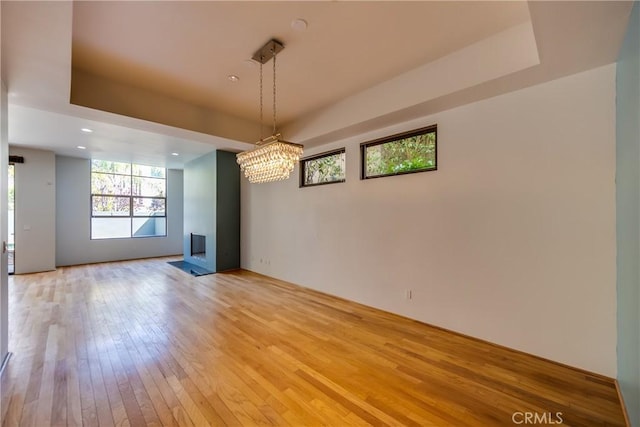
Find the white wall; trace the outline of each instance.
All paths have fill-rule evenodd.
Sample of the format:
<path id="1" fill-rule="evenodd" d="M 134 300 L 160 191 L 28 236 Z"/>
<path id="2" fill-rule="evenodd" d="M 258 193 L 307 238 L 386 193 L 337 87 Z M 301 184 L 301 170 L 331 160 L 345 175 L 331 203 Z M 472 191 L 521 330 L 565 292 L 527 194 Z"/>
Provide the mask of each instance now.
<path id="1" fill-rule="evenodd" d="M 7 186 L 8 174 L 7 170 L 8 154 L 8 115 L 7 92 L 4 82 L 0 75 L 0 162 L 3 162 L 0 166 L 0 196 L 5 202 L 0 201 L 0 234 L 3 241 L 8 241 L 7 228 Z M 4 362 L 8 354 L 8 273 L 7 254 L 3 253 L 0 258 L 0 365 Z M 0 406 L 6 402 L 0 398 Z M 0 418 L 4 415 L 5 411 L 0 411 Z M 0 10 L 2 9 L 2 5 L 0 5 Z"/>
<path id="2" fill-rule="evenodd" d="M 56 265 L 60 266 L 162 256 L 182 254 L 183 217 L 183 179 L 181 170 L 167 170 L 167 237 L 90 240 L 90 160 L 57 155 L 56 160 L 56 177 L 58 185 L 56 204 L 57 211 L 56 232 Z"/>
<path id="3" fill-rule="evenodd" d="M 347 183 L 299 189 L 296 174 L 286 182 L 252 185 L 242 180 L 242 267 L 456 331 L 612 377 L 616 375 L 615 202 L 615 64 L 433 115 L 422 119 L 308 150 L 306 155 L 347 146 Z M 359 181 L 359 142 L 431 124 L 438 124 L 438 171 Z M 413 289 L 413 300 L 404 299 L 406 289 Z"/>
<path id="4" fill-rule="evenodd" d="M 55 269 L 56 235 L 55 231 L 56 217 L 56 201 L 55 156 L 53 152 L 49 151 L 30 149 L 12 146 L 9 150 L 10 155 L 22 156 L 26 161 L 22 164 L 16 164 L 15 171 L 15 264 L 15 274 L 47 271 Z"/>
<path id="5" fill-rule="evenodd" d="M 617 88 L 616 105 L 617 170 L 616 176 L 617 270 L 617 330 L 618 380 L 631 425 L 636 427 L 640 427 L 640 121 L 640 21 L 640 4 L 636 2 L 631 14 L 625 39 L 620 51 L 617 65 L 616 84 Z"/>

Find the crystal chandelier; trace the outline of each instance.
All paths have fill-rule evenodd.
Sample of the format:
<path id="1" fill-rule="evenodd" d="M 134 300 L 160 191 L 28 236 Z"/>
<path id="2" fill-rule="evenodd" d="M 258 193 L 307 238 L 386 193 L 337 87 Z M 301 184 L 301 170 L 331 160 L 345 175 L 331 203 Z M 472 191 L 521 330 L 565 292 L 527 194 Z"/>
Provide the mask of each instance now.
<path id="1" fill-rule="evenodd" d="M 260 63 L 260 127 L 262 133 L 263 111 L 263 65 L 273 57 L 273 134 L 265 139 L 261 137 L 255 148 L 237 154 L 237 161 L 246 178 L 252 183 L 263 183 L 288 179 L 291 173 L 303 152 L 303 145 L 288 142 L 280 139 L 281 134 L 276 132 L 276 54 L 285 47 L 279 42 L 272 39 L 254 54 L 253 59 Z"/>

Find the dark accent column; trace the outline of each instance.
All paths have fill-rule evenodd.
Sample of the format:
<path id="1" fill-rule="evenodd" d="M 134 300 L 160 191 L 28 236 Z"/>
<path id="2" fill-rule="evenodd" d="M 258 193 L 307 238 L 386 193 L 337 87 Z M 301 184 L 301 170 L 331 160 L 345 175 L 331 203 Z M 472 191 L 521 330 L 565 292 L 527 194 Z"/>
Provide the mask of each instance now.
<path id="1" fill-rule="evenodd" d="M 217 252 L 216 271 L 222 271 L 240 268 L 240 172 L 235 153 L 223 151 L 217 151 L 217 222 L 216 226 Z"/>

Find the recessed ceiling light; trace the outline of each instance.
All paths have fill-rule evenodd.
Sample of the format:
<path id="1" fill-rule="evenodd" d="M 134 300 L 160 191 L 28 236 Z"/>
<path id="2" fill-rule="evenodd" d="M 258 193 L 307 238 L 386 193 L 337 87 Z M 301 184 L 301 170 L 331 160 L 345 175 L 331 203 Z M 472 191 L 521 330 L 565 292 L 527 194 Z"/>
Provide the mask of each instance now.
<path id="1" fill-rule="evenodd" d="M 226 78 L 228 78 L 228 80 L 234 83 L 238 82 L 239 81 L 239 77 L 235 75 L 230 75 Z"/>
<path id="2" fill-rule="evenodd" d="M 78 149 L 84 150 L 87 148 L 84 146 L 78 145 L 80 146 L 77 146 Z"/>
<path id="3" fill-rule="evenodd" d="M 92 133 L 93 131 L 92 129 L 86 128 L 82 128 L 81 131 L 87 133 Z"/>
<path id="4" fill-rule="evenodd" d="M 171 155 L 174 156 L 179 156 L 179 153 L 175 152 L 172 152 Z"/>
<path id="5" fill-rule="evenodd" d="M 299 18 L 295 19 L 291 22 L 291 28 L 297 31 L 304 31 L 308 28 L 308 24 L 304 19 Z"/>

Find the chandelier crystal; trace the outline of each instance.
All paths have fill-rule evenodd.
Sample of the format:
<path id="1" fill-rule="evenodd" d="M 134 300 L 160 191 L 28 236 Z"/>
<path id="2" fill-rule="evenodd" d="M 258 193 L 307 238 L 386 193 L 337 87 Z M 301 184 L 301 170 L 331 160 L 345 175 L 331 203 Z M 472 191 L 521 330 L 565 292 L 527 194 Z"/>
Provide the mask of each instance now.
<path id="1" fill-rule="evenodd" d="M 262 65 L 273 58 L 273 134 L 269 137 L 260 139 L 255 148 L 237 154 L 237 162 L 245 176 L 251 183 L 264 183 L 288 179 L 292 171 L 303 153 L 303 145 L 288 142 L 280 139 L 281 135 L 276 132 L 276 54 L 285 47 L 277 40 L 271 40 L 254 54 L 253 59 L 260 63 L 260 125 L 262 130 L 263 105 L 262 88 Z"/>
<path id="2" fill-rule="evenodd" d="M 259 142 L 254 149 L 237 154 L 237 161 L 246 178 L 252 183 L 263 183 L 289 179 L 291 173 L 303 152 L 302 145 L 279 140 L 280 134 L 277 134 Z"/>

